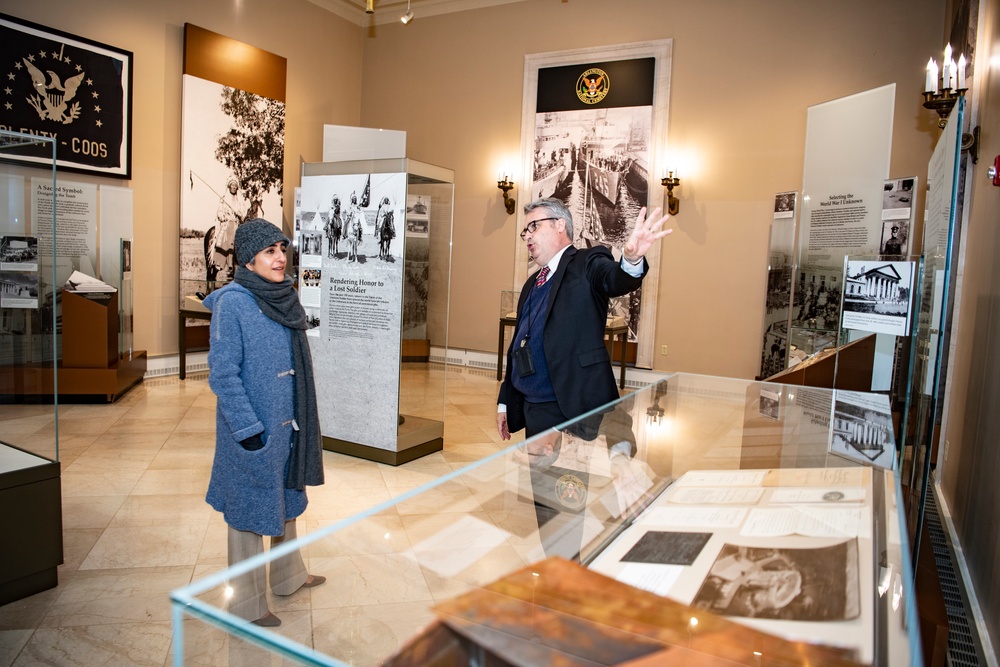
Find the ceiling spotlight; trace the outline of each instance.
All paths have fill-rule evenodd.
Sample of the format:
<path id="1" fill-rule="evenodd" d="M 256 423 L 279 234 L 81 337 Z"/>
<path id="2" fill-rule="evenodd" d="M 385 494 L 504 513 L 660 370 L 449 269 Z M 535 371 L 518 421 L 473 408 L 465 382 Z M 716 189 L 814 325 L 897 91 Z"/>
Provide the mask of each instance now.
<path id="1" fill-rule="evenodd" d="M 374 0 L 366 0 L 366 10 L 365 10 L 367 14 L 373 14 L 374 12 L 374 8 L 373 4 Z"/>
<path id="2" fill-rule="evenodd" d="M 407 10 L 400 18 L 401 22 L 405 25 L 409 23 L 414 17 L 414 16 L 410 8 L 410 1 L 408 0 L 407 6 Z"/>

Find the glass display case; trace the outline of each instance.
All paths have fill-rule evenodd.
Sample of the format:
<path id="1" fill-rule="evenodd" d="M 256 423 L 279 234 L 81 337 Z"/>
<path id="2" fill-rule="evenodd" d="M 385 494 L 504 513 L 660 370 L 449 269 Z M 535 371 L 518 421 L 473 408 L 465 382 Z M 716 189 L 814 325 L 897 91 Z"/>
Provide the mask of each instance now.
<path id="1" fill-rule="evenodd" d="M 52 588 L 57 582 L 56 566 L 63 562 L 59 453 L 57 366 L 60 292 L 56 286 L 56 252 L 55 248 L 56 206 L 50 198 L 48 207 L 30 205 L 29 180 L 42 181 L 56 193 L 55 140 L 0 130 L 0 161 L 19 154 L 25 147 L 37 152 L 40 147 L 52 156 L 50 164 L 36 163 L 30 172 L 11 164 L 0 164 L 0 509 L 0 532 L 5 536 L 0 555 L 0 605 Z"/>
<path id="2" fill-rule="evenodd" d="M 512 446 L 406 493 L 172 592 L 176 664 L 271 664 L 272 659 L 311 665 L 544 664 L 710 664 L 763 664 L 922 665 L 898 474 L 872 464 L 866 453 L 876 434 L 865 425 L 874 412 L 865 394 L 677 373 L 561 427 Z M 271 601 L 284 622 L 277 628 L 261 628 L 226 611 L 237 577 L 297 549 L 302 550 L 309 572 L 328 577 L 326 585 Z M 891 440 L 891 422 L 876 435 Z"/>

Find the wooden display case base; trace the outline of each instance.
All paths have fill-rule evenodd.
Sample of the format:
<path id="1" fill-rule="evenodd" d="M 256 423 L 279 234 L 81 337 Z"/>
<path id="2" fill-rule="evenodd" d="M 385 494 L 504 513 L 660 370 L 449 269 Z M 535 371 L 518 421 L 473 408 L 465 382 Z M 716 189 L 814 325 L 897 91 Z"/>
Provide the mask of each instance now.
<path id="1" fill-rule="evenodd" d="M 109 402 L 114 402 L 143 380 L 147 367 L 147 353 L 142 349 L 119 359 L 117 363 L 107 368 L 77 368 L 58 366 L 58 396 L 102 396 Z M 39 364 L 0 369 L 0 396 L 39 397 L 52 396 L 55 392 L 52 367 L 48 364 L 44 365 Z"/>
<path id="2" fill-rule="evenodd" d="M 393 451 L 369 446 L 335 438 L 323 437 L 323 449 L 394 466 L 400 465 L 443 449 L 443 422 L 408 415 L 404 415 L 404 421 L 399 426 L 397 434 L 397 449 Z"/>
<path id="3" fill-rule="evenodd" d="M 401 339 L 401 361 L 406 362 L 425 362 L 429 361 L 430 355 L 430 343 L 429 339 Z"/>

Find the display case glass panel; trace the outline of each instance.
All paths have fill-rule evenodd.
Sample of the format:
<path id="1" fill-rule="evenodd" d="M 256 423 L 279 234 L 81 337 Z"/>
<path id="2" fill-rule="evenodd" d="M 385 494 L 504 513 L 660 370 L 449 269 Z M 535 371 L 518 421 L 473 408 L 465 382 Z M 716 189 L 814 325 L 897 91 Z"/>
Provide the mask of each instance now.
<path id="1" fill-rule="evenodd" d="M 0 295 L 0 443 L 14 446 L 38 458 L 39 464 L 58 460 L 58 440 L 55 376 L 58 354 L 59 311 L 60 291 L 56 284 L 56 206 L 51 198 L 43 198 L 49 206 L 40 208 L 39 217 L 45 216 L 48 220 L 31 220 L 30 180 L 43 178 L 56 193 L 55 142 L 49 138 L 0 130 Z M 52 151 L 52 164 L 29 169 L 1 162 L 5 154 L 16 155 L 30 146 L 37 151 L 40 145 Z M 22 455 L 12 456 L 10 462 L 36 460 Z M 41 234 L 39 230 L 51 226 L 53 235 Z"/>
<path id="2" fill-rule="evenodd" d="M 348 665 L 430 665 L 432 654 L 448 664 L 581 664 L 599 655 L 598 664 L 660 664 L 674 658 L 691 664 L 710 655 L 737 664 L 922 664 L 897 473 L 868 464 L 843 434 L 853 415 L 840 391 L 678 373 L 618 401 L 396 497 L 173 592 L 176 664 L 240 664 L 277 655 L 297 664 Z M 310 573 L 328 576 L 327 584 L 269 601 L 284 623 L 278 628 L 261 628 L 227 612 L 227 600 L 241 594 L 236 578 L 300 548 Z"/>

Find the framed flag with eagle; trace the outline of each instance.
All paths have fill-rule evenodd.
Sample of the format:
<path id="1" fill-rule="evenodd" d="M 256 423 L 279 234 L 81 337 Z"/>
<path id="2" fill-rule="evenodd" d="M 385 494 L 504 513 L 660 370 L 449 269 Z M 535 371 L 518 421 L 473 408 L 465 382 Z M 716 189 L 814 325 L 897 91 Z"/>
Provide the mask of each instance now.
<path id="1" fill-rule="evenodd" d="M 131 175 L 132 53 L 0 13 L 0 129 L 55 138 L 58 168 L 126 179 Z M 51 165 L 50 147 L 26 145 L 5 151 L 3 160 L 40 166 Z"/>

